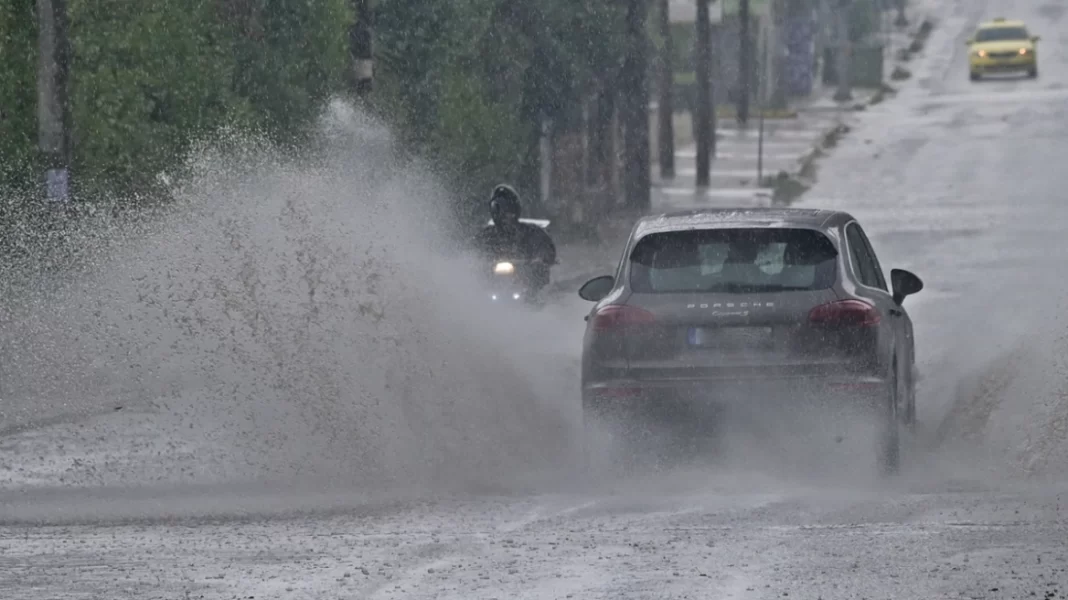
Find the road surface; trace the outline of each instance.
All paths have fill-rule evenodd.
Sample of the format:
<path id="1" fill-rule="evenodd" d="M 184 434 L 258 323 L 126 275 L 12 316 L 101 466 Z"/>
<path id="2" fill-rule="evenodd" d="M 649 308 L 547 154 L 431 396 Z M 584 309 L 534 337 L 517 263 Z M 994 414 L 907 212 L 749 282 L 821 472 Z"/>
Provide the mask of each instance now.
<path id="1" fill-rule="evenodd" d="M 584 305 L 572 298 L 550 309 L 536 327 L 512 333 L 535 348 L 509 368 L 526 384 L 521 394 L 512 377 L 491 390 L 461 387 L 465 377 L 492 376 L 506 345 L 494 345 L 501 328 L 484 335 L 490 351 L 474 359 L 461 338 L 413 340 L 400 335 L 375 341 L 383 358 L 355 382 L 383 393 L 390 406 L 357 413 L 315 404 L 325 417 L 312 424 L 293 411 L 241 413 L 225 397 L 205 408 L 194 380 L 166 393 L 168 400 L 124 407 L 112 414 L 13 433 L 0 440 L 0 588 L 8 598 L 457 598 L 767 599 L 798 598 L 1061 598 L 1068 595 L 1068 487 L 1063 476 L 1068 460 L 1068 378 L 1064 308 L 1068 223 L 1063 166 L 1068 146 L 1068 16 L 1056 0 L 947 0 L 914 79 L 897 97 L 860 114 L 849 135 L 820 167 L 820 182 L 799 204 L 847 209 L 863 222 L 886 268 L 905 267 L 924 277 L 928 289 L 906 303 L 916 323 L 921 374 L 920 431 L 905 474 L 896 479 L 878 481 L 847 450 L 819 452 L 801 442 L 786 460 L 755 441 L 715 463 L 680 466 L 665 472 L 583 478 L 567 465 L 574 433 L 575 349 Z M 1040 36 L 1040 80 L 967 81 L 964 38 L 977 21 L 999 15 L 1026 19 Z M 334 374 L 300 379 L 319 386 L 316 398 L 331 397 Z M 270 465 L 285 465 L 270 484 L 254 484 Z M 345 427 L 360 425 L 361 442 L 346 446 Z M 399 373 L 389 372 L 397 347 L 405 350 Z M 473 395 L 484 392 L 509 400 L 481 404 Z M 323 452 L 339 448 L 352 452 L 332 461 Z M 374 470 L 356 462 L 373 451 Z M 365 308 L 369 314 L 390 314 L 388 306 Z M 250 387 L 264 399 L 273 387 Z"/>

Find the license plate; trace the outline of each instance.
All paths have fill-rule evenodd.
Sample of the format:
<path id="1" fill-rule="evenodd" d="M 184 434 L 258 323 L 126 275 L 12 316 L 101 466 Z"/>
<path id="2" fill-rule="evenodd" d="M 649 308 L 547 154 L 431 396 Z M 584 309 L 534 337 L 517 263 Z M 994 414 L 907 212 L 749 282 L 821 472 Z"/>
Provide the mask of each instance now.
<path id="1" fill-rule="evenodd" d="M 689 330 L 688 337 L 689 344 L 694 347 L 729 350 L 764 349 L 772 344 L 772 327 L 734 327 L 714 328 L 696 327 Z"/>

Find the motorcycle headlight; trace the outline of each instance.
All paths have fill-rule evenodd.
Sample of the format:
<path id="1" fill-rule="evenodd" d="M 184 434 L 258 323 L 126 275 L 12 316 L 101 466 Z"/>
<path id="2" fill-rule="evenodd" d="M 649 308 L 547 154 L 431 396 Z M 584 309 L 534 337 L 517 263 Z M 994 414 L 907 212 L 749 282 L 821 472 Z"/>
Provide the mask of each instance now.
<path id="1" fill-rule="evenodd" d="M 513 264 L 509 262 L 497 262 L 494 269 L 495 274 L 502 275 L 513 274 L 515 269 Z"/>

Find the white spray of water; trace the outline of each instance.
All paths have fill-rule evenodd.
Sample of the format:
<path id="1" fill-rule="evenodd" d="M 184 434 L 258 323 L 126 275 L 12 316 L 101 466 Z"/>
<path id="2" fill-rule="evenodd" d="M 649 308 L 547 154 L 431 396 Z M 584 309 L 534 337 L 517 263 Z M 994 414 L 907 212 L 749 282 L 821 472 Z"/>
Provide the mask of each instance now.
<path id="1" fill-rule="evenodd" d="M 568 356 L 574 337 L 553 315 L 499 319 L 490 314 L 461 257 L 452 255 L 447 234 L 449 197 L 425 167 L 399 159 L 388 130 L 342 103 L 333 103 L 323 119 L 316 151 L 298 160 L 285 156 L 263 141 L 235 135 L 197 150 L 187 166 L 190 175 L 177 190 L 178 204 L 165 218 L 111 235 L 106 261 L 50 290 L 41 285 L 7 326 L 8 358 L 3 366 L 7 399 L 1 415 L 8 426 L 122 404 L 127 412 L 144 411 L 161 438 L 196 439 L 199 456 L 167 479 L 189 482 L 308 478 L 372 485 L 435 483 L 499 484 L 525 470 L 559 464 L 569 447 L 572 373 L 532 366 L 538 358 Z M 102 469 L 97 483 L 131 483 L 120 470 Z"/>

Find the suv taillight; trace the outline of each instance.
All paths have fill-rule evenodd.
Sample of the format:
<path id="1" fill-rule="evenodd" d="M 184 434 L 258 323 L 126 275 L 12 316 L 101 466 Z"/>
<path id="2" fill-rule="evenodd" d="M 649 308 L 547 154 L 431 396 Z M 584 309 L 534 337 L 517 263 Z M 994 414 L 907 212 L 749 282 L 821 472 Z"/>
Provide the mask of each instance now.
<path id="1" fill-rule="evenodd" d="M 598 331 L 615 330 L 637 325 L 649 324 L 655 321 L 654 315 L 646 310 L 627 306 L 608 305 L 598 310 L 592 319 L 593 329 Z"/>
<path id="2" fill-rule="evenodd" d="M 826 326 L 849 326 L 864 327 L 876 325 L 880 322 L 881 317 L 877 309 L 871 304 L 857 300 L 842 300 L 818 306 L 810 311 L 808 319 L 811 324 Z"/>

